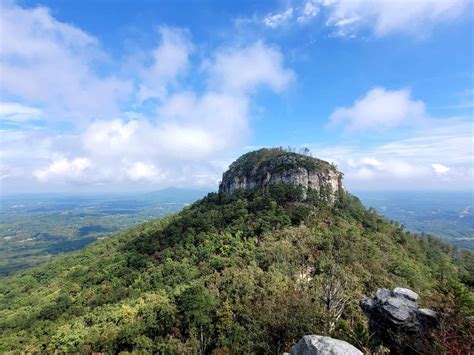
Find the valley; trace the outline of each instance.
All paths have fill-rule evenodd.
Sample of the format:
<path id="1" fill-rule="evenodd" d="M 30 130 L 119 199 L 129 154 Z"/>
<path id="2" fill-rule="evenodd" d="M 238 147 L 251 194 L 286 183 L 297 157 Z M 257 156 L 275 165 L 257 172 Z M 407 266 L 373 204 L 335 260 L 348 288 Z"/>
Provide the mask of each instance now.
<path id="1" fill-rule="evenodd" d="M 41 264 L 50 260 L 56 255 L 81 249 L 85 246 L 98 239 L 104 239 L 109 235 L 152 219 L 165 216 L 177 212 L 197 199 L 205 195 L 204 191 L 184 189 L 170 188 L 154 192 L 139 194 L 103 195 L 97 194 L 81 195 L 55 194 L 21 195 L 3 197 L 0 206 L 0 277 Z"/>

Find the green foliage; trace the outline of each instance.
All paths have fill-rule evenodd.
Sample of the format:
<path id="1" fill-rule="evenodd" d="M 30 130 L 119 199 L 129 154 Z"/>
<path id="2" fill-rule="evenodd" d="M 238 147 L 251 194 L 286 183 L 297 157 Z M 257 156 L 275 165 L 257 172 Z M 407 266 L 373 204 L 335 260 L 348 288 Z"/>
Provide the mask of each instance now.
<path id="1" fill-rule="evenodd" d="M 453 353 L 466 354 L 472 352 L 472 340 L 474 336 L 474 329 L 472 321 L 474 314 L 474 295 L 466 286 L 454 279 L 449 279 L 439 284 L 437 287 L 439 293 L 433 296 L 434 307 L 440 315 L 440 326 L 432 336 L 436 340 L 434 344 L 425 344 L 426 349 L 433 352 L 433 348 L 440 353 L 446 353 L 455 354 Z"/>
<path id="2" fill-rule="evenodd" d="M 188 287 L 178 296 L 177 301 L 178 307 L 183 317 L 183 324 L 187 325 L 189 328 L 202 326 L 203 325 L 207 325 L 211 323 L 213 313 L 216 302 L 213 296 L 209 291 L 209 290 L 202 285 L 198 283 L 197 284 L 193 284 Z"/>
<path id="3" fill-rule="evenodd" d="M 395 224 L 385 220 L 372 210 L 367 210 L 351 195 L 342 193 L 335 206 L 307 199 L 304 203 L 295 187 L 276 185 L 269 190 L 240 191 L 233 195 L 211 194 L 174 216 L 152 221 L 102 241 L 96 242 L 82 250 L 20 274 L 2 279 L 0 289 L 0 352 L 119 352 L 198 353 L 273 353 L 287 351 L 303 334 L 331 334 L 368 350 L 370 339 L 365 318 L 357 304 L 363 294 L 372 294 L 380 287 L 408 287 L 421 294 L 427 305 L 435 307 L 443 314 L 460 322 L 468 314 L 472 298 L 470 276 L 472 254 L 456 255 L 443 251 L 444 246 L 434 239 L 411 235 Z M 337 287 L 337 298 L 328 300 L 323 292 L 328 287 Z M 439 345 L 448 349 L 465 344 L 460 342 Z M 462 339 L 470 334 L 466 329 L 455 333 Z M 342 309 L 332 307 L 334 301 L 345 303 Z M 451 301 L 441 306 L 446 293 Z"/>
<path id="4" fill-rule="evenodd" d="M 322 160 L 306 155 L 298 154 L 288 149 L 285 149 L 281 148 L 264 148 L 244 154 L 231 164 L 229 171 L 239 175 L 248 175 L 252 172 L 255 172 L 258 177 L 259 173 L 270 166 L 272 166 L 274 172 L 285 171 L 301 167 L 309 171 L 336 171 L 336 167 Z"/>

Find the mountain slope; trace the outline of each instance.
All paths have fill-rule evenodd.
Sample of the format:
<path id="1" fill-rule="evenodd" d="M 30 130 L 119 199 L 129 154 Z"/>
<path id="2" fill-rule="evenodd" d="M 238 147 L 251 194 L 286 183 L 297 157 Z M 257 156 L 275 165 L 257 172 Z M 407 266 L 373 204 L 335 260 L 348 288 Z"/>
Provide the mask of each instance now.
<path id="1" fill-rule="evenodd" d="M 19 275 L 3 279 L 0 288 L 0 351 L 54 352 L 87 352 L 154 351 L 164 353 L 276 353 L 287 349 L 304 334 L 335 334 L 362 349 L 369 346 L 366 320 L 357 303 L 361 295 L 374 293 L 378 287 L 409 287 L 423 296 L 429 306 L 440 310 L 444 305 L 440 290 L 465 312 L 472 297 L 467 289 L 473 283 L 467 268 L 472 266 L 472 254 L 457 255 L 457 259 L 441 250 L 444 246 L 433 239 L 419 239 L 361 205 L 357 199 L 340 188 L 331 200 L 323 190 L 310 188 L 290 179 L 292 183 L 281 182 L 262 187 L 239 189 L 232 193 L 213 193 L 173 216 L 149 222 L 103 241 L 94 243 L 81 251 Z M 329 306 L 323 290 L 334 286 L 334 300 L 345 304 L 341 315 Z M 292 157 L 294 153 L 266 149 L 264 161 L 280 156 Z M 247 156 L 250 168 L 254 167 L 257 152 Z M 286 170 L 291 177 L 295 165 Z"/>

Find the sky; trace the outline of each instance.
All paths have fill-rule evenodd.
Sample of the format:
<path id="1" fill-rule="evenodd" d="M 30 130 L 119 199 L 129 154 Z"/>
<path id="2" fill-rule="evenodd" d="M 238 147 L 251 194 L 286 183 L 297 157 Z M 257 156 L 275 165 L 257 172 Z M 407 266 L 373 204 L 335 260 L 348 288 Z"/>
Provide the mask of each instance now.
<path id="1" fill-rule="evenodd" d="M 172 186 L 216 189 L 222 174 L 233 160 L 245 152 L 263 147 L 292 146 L 296 151 L 308 147 L 315 157 L 334 162 L 344 174 L 346 188 L 362 190 L 472 190 L 474 181 L 474 2 L 467 0 L 395 0 L 177 1 L 88 0 L 84 1 L 22 1 L 0 0 L 0 165 L 1 193 L 115 191 L 147 191 Z"/>

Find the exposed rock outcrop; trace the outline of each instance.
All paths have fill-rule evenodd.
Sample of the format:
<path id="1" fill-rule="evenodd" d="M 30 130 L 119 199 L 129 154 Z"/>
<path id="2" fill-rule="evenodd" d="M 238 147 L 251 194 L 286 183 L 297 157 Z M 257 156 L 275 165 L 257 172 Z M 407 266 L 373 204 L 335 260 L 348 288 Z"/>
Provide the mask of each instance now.
<path id="1" fill-rule="evenodd" d="M 306 335 L 301 338 L 297 344 L 292 348 L 291 355 L 363 355 L 363 353 L 352 345 L 344 341 L 325 336 L 313 335 Z"/>
<path id="2" fill-rule="evenodd" d="M 369 319 L 369 329 L 374 335 L 377 343 L 382 343 L 389 348 L 394 353 L 407 353 L 418 352 L 423 353 L 423 341 L 429 341 L 430 330 L 437 326 L 438 322 L 436 312 L 428 309 L 419 309 L 416 302 L 419 298 L 418 294 L 409 289 L 403 288 L 396 288 L 392 291 L 385 289 L 379 289 L 374 297 L 363 297 L 360 302 L 362 309 Z"/>
<path id="3" fill-rule="evenodd" d="M 231 194 L 239 189 L 253 189 L 258 188 L 267 189 L 270 185 L 282 183 L 301 187 L 304 198 L 309 190 L 314 190 L 318 192 L 322 198 L 330 201 L 334 201 L 339 191 L 343 190 L 342 179 L 342 174 L 332 165 L 327 162 L 308 156 L 289 152 L 279 149 L 260 149 L 260 150 L 245 154 L 230 166 L 229 170 L 223 174 L 222 182 L 219 187 L 219 192 L 227 194 Z"/>

